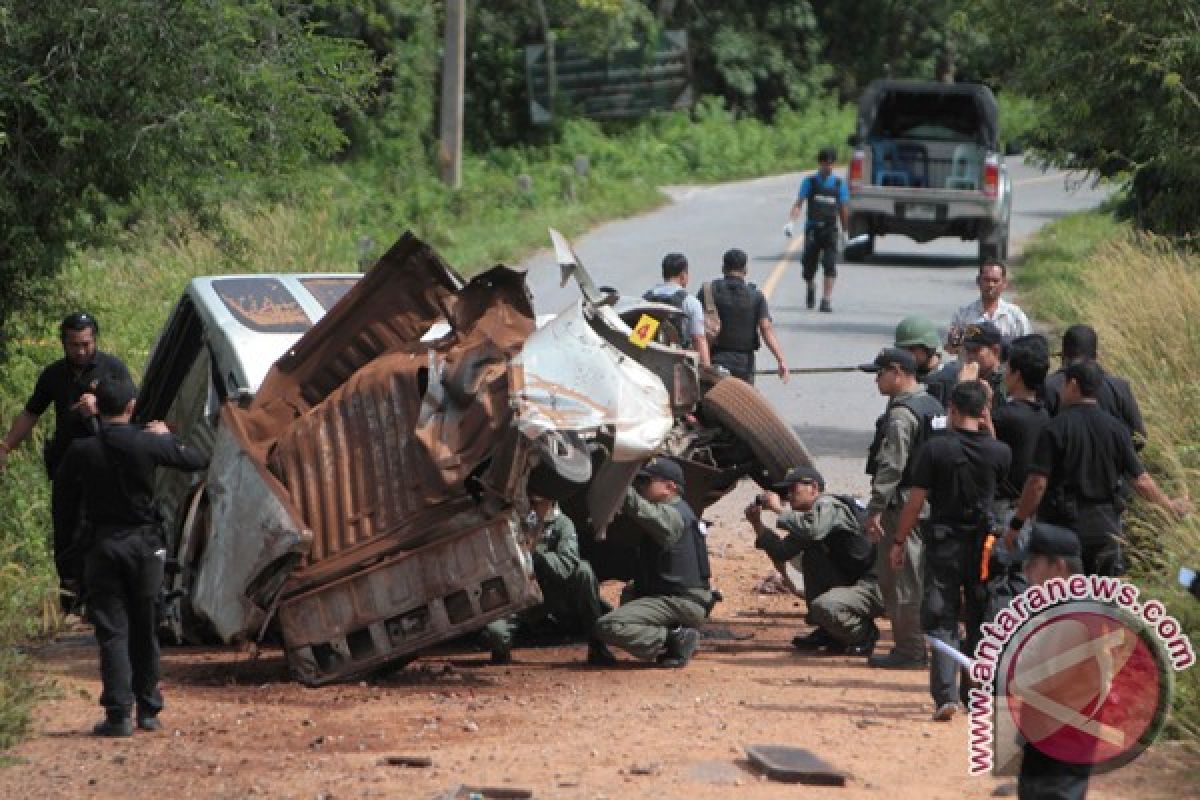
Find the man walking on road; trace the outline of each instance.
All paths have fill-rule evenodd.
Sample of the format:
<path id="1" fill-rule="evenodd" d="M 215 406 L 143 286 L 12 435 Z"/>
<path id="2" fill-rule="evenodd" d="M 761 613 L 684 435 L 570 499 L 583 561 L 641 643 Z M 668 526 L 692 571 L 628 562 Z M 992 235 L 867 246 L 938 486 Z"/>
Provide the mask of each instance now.
<path id="1" fill-rule="evenodd" d="M 99 699 L 107 715 L 92 731 L 99 736 L 131 736 L 134 729 L 131 714 L 135 705 L 137 726 L 144 730 L 159 730 L 162 724 L 156 719 L 164 704 L 159 689 L 159 649 L 156 627 L 156 600 L 162 583 L 166 552 L 153 494 L 156 466 L 196 471 L 207 466 L 204 454 L 182 443 L 162 422 L 150 422 L 143 430 L 130 425 L 136 391 L 128 378 L 106 378 L 94 389 L 102 426 L 97 436 L 76 440 L 64 455 L 54 486 L 54 508 L 65 530 L 75 530 L 81 513 L 93 538 L 84 558 L 84 581 L 88 594 L 89 613 L 99 643 L 103 690 Z"/>
<path id="2" fill-rule="evenodd" d="M 750 384 L 754 383 L 755 353 L 764 341 L 777 360 L 778 374 L 785 383 L 788 379 L 788 370 L 780 345 L 774 332 L 765 296 L 753 284 L 746 281 L 747 257 L 745 252 L 735 248 L 726 252 L 723 257 L 722 269 L 724 277 L 702 287 L 698 296 L 704 302 L 710 302 L 704 297 L 709 291 L 720 320 L 720 331 L 712 350 L 711 359 L 714 366 L 724 367 L 734 376 Z"/>
<path id="3" fill-rule="evenodd" d="M 827 146 L 818 152 L 818 171 L 805 177 L 802 181 L 784 229 L 785 236 L 789 238 L 793 235 L 795 221 L 799 219 L 807 203 L 807 210 L 804 229 L 805 238 L 802 259 L 803 277 L 806 282 L 806 307 L 811 310 L 816 302 L 815 279 L 819 259 L 823 272 L 823 282 L 820 312 L 832 312 L 831 300 L 837 273 L 837 261 L 840 249 L 839 220 L 843 232 L 848 230 L 848 212 L 849 194 L 845 181 L 832 173 L 837 150 Z"/>
<path id="4" fill-rule="evenodd" d="M 995 488 L 1008 472 L 1011 455 L 1008 447 L 981 429 L 981 420 L 988 403 L 988 393 L 980 381 L 965 381 L 955 386 L 950 399 L 950 432 L 930 439 L 917 455 L 912 472 L 912 486 L 888 552 L 893 569 L 904 568 L 906 543 L 928 499 L 930 512 L 926 526 L 924 592 L 922 607 L 922 627 L 931 636 L 958 650 L 960 611 L 965 610 L 966 641 L 962 652 L 972 655 L 979 640 L 986 607 L 986 594 L 981 565 L 989 550 L 987 541 L 995 527 L 992 512 Z M 965 675 L 960 693 L 958 663 L 950 656 L 935 650 L 932 654 L 930 689 L 935 706 L 934 721 L 949 721 L 959 709 L 959 699 L 967 690 Z"/>
<path id="5" fill-rule="evenodd" d="M 711 363 L 708 342 L 705 333 L 703 309 L 698 298 L 690 295 L 687 290 L 689 279 L 688 261 L 682 253 L 668 253 L 662 260 L 662 282 L 645 293 L 642 297 L 649 301 L 666 303 L 680 309 L 686 315 L 683 321 L 683 329 L 679 331 L 681 339 L 680 344 L 683 348 L 696 350 L 701 364 L 707 365 Z"/>
<path id="6" fill-rule="evenodd" d="M 916 361 L 909 351 L 885 347 L 872 363 L 860 366 L 862 370 L 875 373 L 877 390 L 889 399 L 886 411 L 876 422 L 876 433 L 868 454 L 866 469 L 872 480 L 865 532 L 877 547 L 876 571 L 879 578 L 885 606 L 892 623 L 894 646 L 889 654 L 871 656 L 867 662 L 872 666 L 886 668 L 925 668 L 926 650 L 921 627 L 922 580 L 924 565 L 924 544 L 920 530 L 906 538 L 904 564 L 899 570 L 892 566 L 886 541 L 896 534 L 901 509 L 907 500 L 912 483 L 912 462 L 919 447 L 946 424 L 943 406 L 916 381 Z"/>
<path id="7" fill-rule="evenodd" d="M 699 645 L 699 630 L 712 606 L 713 596 L 709 582 L 711 575 L 703 525 L 682 497 L 684 478 L 681 466 L 671 458 L 658 457 L 647 463 L 638 474 L 634 486 L 627 489 L 621 512 L 631 518 L 640 532 L 639 552 L 640 566 L 637 577 L 623 590 L 620 607 L 600 618 L 595 625 L 592 636 L 604 644 L 625 650 L 640 659 L 657 662 L 660 666 L 677 668 L 686 666 Z"/>
<path id="8" fill-rule="evenodd" d="M 861 507 L 854 498 L 824 494 L 825 484 L 822 475 L 813 467 L 801 466 L 793 469 L 773 488 L 787 493 L 788 509 L 784 508 L 780 496 L 768 491 L 744 511 L 757 535 L 755 545 L 777 563 L 785 563 L 800 555 L 808 613 L 806 621 L 815 627 L 809 635 L 793 638 L 793 645 L 800 651 L 860 656 L 870 655 L 880 634 L 873 620 L 883 613 L 883 601 L 875 574 L 875 548 L 862 529 L 860 518 Z M 776 526 L 788 534 L 782 538 L 762 523 L 761 516 L 763 509 L 777 515 Z"/>
<path id="9" fill-rule="evenodd" d="M 981 322 L 991 322 L 1000 332 L 1004 341 L 1033 333 L 1032 325 L 1020 307 L 1005 300 L 1002 295 L 1008 286 L 1007 267 L 1003 261 L 985 261 L 980 267 L 976 280 L 980 293 L 980 298 L 958 309 L 951 321 L 946 349 L 957 354 L 959 341 L 968 325 Z"/>

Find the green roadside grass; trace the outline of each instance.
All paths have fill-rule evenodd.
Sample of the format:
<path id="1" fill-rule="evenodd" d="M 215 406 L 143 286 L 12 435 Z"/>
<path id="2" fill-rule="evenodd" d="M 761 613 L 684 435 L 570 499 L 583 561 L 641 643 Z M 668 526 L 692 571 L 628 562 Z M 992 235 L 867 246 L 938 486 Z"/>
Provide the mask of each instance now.
<path id="1" fill-rule="evenodd" d="M 825 100 L 803 111 L 781 111 L 772 125 L 732 114 L 713 99 L 703 99 L 692 112 L 657 115 L 614 133 L 583 120 L 565 123 L 552 144 L 467 155 L 463 167 L 463 189 L 450 191 L 424 165 L 430 159 L 395 154 L 283 176 L 253 176 L 215 191 L 223 202 L 205 210 L 213 224 L 200 228 L 175 209 L 164 209 L 146 201 L 94 222 L 112 232 L 109 246 L 76 249 L 56 278 L 36 288 L 40 300 L 5 321 L 6 359 L 0 372 L 0 424 L 6 426 L 25 401 L 42 366 L 61 356 L 55 324 L 67 312 L 86 308 L 101 320 L 100 347 L 121 356 L 139 376 L 156 336 L 187 282 L 197 275 L 260 272 L 353 271 L 377 257 L 408 228 L 430 243 L 466 276 L 499 262 L 512 263 L 548 243 L 546 228 L 554 226 L 573 236 L 600 222 L 645 211 L 666 202 L 658 186 L 749 178 L 812 167 L 818 147 L 843 142 L 853 126 L 853 110 Z M 0 483 L 0 750 L 27 734 L 32 708 L 49 684 L 25 653 L 26 646 L 53 632 L 59 624 L 53 567 L 49 556 L 48 487 L 38 454 L 53 422 L 44 418 L 32 441 L 14 453 Z M 659 253 L 646 255 L 647 279 L 657 275 Z M 575 167 L 579 155 L 586 159 L 586 170 Z"/>
<path id="2" fill-rule="evenodd" d="M 1016 280 L 1025 310 L 1061 331 L 1077 321 L 1094 325 L 1099 335 L 1101 364 L 1131 381 L 1151 435 L 1142 457 L 1155 478 L 1172 497 L 1185 492 L 1200 502 L 1200 321 L 1200 255 L 1174 249 L 1162 240 L 1138 234 L 1105 211 L 1068 216 L 1044 228 L 1026 249 Z M 1200 566 L 1200 512 L 1178 522 L 1138 501 L 1126 516 L 1134 580 L 1145 598 L 1161 599 L 1196 646 L 1200 639 L 1200 603 L 1181 589 L 1175 579 L 1180 565 Z M 1200 734 L 1200 666 L 1175 675 L 1176 687 L 1171 728 L 1176 735 L 1194 739 Z"/>

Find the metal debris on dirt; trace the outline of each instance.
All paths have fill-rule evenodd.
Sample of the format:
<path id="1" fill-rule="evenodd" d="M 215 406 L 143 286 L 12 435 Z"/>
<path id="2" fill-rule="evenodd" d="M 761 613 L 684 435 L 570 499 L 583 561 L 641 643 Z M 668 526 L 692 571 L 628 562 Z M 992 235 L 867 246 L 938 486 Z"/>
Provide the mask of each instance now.
<path id="1" fill-rule="evenodd" d="M 380 759 L 378 763 L 381 766 L 394 766 L 420 768 L 427 768 L 433 766 L 433 759 L 427 756 L 405 755 L 390 755 Z"/>
<path id="2" fill-rule="evenodd" d="M 778 782 L 833 786 L 845 786 L 847 776 L 845 772 L 838 769 L 807 749 L 780 745 L 750 745 L 745 747 L 745 751 L 751 763 L 770 779 Z"/>
<path id="3" fill-rule="evenodd" d="M 458 785 L 437 796 L 434 800 L 528 800 L 534 797 L 533 790 L 519 787 L 482 787 L 466 785 Z"/>

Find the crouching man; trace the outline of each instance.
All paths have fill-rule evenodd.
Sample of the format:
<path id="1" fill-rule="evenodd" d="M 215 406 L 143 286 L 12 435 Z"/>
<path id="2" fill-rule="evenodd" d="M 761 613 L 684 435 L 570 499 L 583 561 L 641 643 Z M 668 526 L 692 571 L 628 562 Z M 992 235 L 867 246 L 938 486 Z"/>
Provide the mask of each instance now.
<path id="1" fill-rule="evenodd" d="M 681 467 L 672 459 L 660 457 L 649 461 L 638 474 L 633 487 L 627 490 L 621 511 L 634 522 L 640 534 L 638 576 L 623 590 L 621 607 L 598 619 L 593 632 L 594 638 L 605 644 L 620 648 L 641 659 L 676 668 L 686 666 L 699 645 L 699 630 L 712 606 L 713 598 L 709 580 L 711 575 L 703 524 L 682 497 L 684 479 Z"/>
<path id="2" fill-rule="evenodd" d="M 575 526 L 552 500 L 530 494 L 532 522 L 539 534 L 532 551 L 534 573 L 544 599 L 542 604 L 508 617 L 493 621 L 483 630 L 482 639 L 491 652 L 492 662 L 498 664 L 510 663 L 513 641 L 516 637 L 543 635 L 588 636 L 599 618 L 612 608 L 601 601 L 597 580 L 589 563 L 581 557 Z M 589 641 L 588 662 L 595 664 L 608 664 L 616 661 L 605 645 L 593 639 Z"/>
<path id="3" fill-rule="evenodd" d="M 793 645 L 800 651 L 869 656 L 880 635 L 873 619 L 883 614 L 883 598 L 874 571 L 875 547 L 865 535 L 861 521 L 866 509 L 860 511 L 853 499 L 824 494 L 825 484 L 822 475 L 811 466 L 793 468 L 774 489 L 787 494 L 789 508 L 785 509 L 779 495 L 768 491 L 744 511 L 757 535 L 755 545 L 779 564 L 800 556 L 808 609 L 807 621 L 816 628 L 807 635 L 793 638 Z M 787 533 L 782 538 L 763 524 L 761 516 L 764 509 L 777 515 L 776 526 Z"/>

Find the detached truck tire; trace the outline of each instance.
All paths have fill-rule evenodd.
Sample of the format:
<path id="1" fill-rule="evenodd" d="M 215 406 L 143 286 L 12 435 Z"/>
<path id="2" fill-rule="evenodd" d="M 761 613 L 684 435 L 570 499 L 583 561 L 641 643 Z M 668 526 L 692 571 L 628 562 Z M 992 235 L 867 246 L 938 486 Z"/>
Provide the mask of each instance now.
<path id="1" fill-rule="evenodd" d="M 748 446 L 773 481 L 781 481 L 790 469 L 796 466 L 812 464 L 811 456 L 801 441 L 754 387 L 737 378 L 725 376 L 702 398 L 703 409 L 707 417 L 716 421 Z"/>

